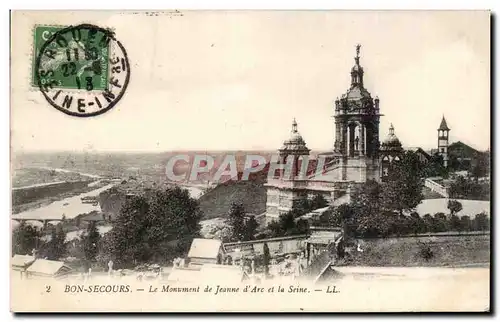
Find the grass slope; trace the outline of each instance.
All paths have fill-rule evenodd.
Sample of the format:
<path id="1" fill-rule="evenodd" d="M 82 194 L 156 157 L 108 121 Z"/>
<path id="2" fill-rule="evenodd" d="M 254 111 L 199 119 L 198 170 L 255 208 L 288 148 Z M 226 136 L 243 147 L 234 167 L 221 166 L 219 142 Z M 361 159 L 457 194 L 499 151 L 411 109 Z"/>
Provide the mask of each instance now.
<path id="1" fill-rule="evenodd" d="M 489 265 L 490 257 L 490 235 L 481 235 L 479 236 L 460 236 L 416 237 L 377 239 L 364 240 L 363 252 L 356 252 L 348 265 L 367 266 L 449 266 L 453 267 L 468 266 L 472 264 L 478 264 Z M 420 252 L 424 245 L 428 245 L 433 254 L 432 258 L 426 261 Z"/>
<path id="2" fill-rule="evenodd" d="M 232 181 L 227 183 L 219 185 L 199 198 L 200 207 L 204 214 L 204 219 L 210 219 L 225 216 L 228 212 L 232 202 L 241 202 L 245 208 L 246 212 L 258 215 L 264 212 L 266 208 L 266 190 L 262 182 L 248 181 L 242 181 L 238 182 Z"/>

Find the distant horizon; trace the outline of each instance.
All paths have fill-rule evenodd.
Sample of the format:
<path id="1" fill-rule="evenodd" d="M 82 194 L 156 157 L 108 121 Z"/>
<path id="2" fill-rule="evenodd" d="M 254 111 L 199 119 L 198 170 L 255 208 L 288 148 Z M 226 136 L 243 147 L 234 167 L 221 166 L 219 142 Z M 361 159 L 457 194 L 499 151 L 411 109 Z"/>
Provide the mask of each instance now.
<path id="1" fill-rule="evenodd" d="M 26 154 L 55 154 L 59 153 L 74 154 L 153 154 L 157 155 L 167 153 L 187 152 L 191 153 L 196 152 L 224 153 L 231 152 L 262 152 L 271 153 L 278 152 L 279 148 L 274 149 L 224 149 L 226 150 L 218 149 L 175 149 L 162 151 L 148 150 L 110 150 L 112 151 L 94 149 L 90 150 L 82 150 L 78 151 L 74 150 L 21 150 L 13 151 L 11 148 L 11 154 L 15 155 Z M 490 151 L 490 147 L 483 149 L 479 148 L 473 144 L 468 143 L 463 140 L 457 140 L 455 141 L 450 141 L 449 145 L 456 143 L 461 142 L 481 152 Z M 403 149 L 406 150 L 413 148 L 420 148 L 427 152 L 437 148 L 437 143 L 435 147 L 411 146 L 407 146 L 403 144 Z M 317 153 L 332 152 L 334 149 L 311 149 L 311 153 Z"/>

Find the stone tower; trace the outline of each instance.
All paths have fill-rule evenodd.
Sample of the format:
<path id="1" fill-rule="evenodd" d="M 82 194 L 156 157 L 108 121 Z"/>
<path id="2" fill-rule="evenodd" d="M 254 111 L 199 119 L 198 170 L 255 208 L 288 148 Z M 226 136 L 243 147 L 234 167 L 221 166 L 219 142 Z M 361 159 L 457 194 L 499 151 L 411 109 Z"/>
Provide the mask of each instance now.
<path id="1" fill-rule="evenodd" d="M 447 168 L 449 159 L 448 153 L 449 135 L 450 128 L 448 128 L 444 115 L 443 115 L 441 123 L 438 129 L 438 154 L 442 156 L 443 160 L 443 164 L 445 168 L 446 166 Z"/>
<path id="2" fill-rule="evenodd" d="M 381 178 L 383 182 L 386 179 L 390 171 L 393 164 L 401 159 L 404 150 L 400 141 L 396 135 L 394 130 L 394 126 L 391 124 L 389 129 L 389 133 L 387 137 L 383 142 L 381 146 L 380 152 L 381 166 Z"/>
<path id="3" fill-rule="evenodd" d="M 267 188 L 266 215 L 266 221 L 269 222 L 279 219 L 279 215 L 286 213 L 291 210 L 299 199 L 307 196 L 307 188 L 303 179 L 299 177 L 301 169 L 303 158 L 309 156 L 310 150 L 307 146 L 306 143 L 298 131 L 298 127 L 295 118 L 292 123 L 292 128 L 289 139 L 285 140 L 282 147 L 278 151 L 278 155 L 277 166 L 278 170 L 274 171 L 274 167 L 272 164 L 270 170 L 274 175 L 274 180 L 268 181 Z"/>
<path id="4" fill-rule="evenodd" d="M 364 71 L 360 64 L 360 45 L 356 45 L 355 65 L 351 68 L 351 82 L 349 90 L 339 99 L 335 100 L 335 133 L 334 154 L 338 156 L 342 160 L 338 163 L 342 170 L 339 179 L 343 181 L 347 181 L 360 183 L 370 179 L 380 181 L 379 160 L 378 154 L 380 145 L 379 138 L 380 106 L 380 102 L 378 98 L 373 99 L 370 94 L 365 88 L 363 83 Z"/>

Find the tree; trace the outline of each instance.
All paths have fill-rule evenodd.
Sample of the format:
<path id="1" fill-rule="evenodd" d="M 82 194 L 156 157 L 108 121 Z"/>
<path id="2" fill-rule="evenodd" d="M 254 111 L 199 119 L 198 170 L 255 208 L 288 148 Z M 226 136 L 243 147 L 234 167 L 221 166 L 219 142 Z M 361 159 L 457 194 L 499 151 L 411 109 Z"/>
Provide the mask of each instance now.
<path id="1" fill-rule="evenodd" d="M 452 216 L 456 214 L 462 210 L 463 209 L 462 205 L 459 201 L 455 200 L 448 200 L 447 208 L 450 210 L 450 216 Z"/>
<path id="2" fill-rule="evenodd" d="M 310 208 L 311 211 L 317 209 L 323 208 L 328 206 L 328 202 L 322 194 L 316 194 L 311 201 L 311 205 Z"/>
<path id="3" fill-rule="evenodd" d="M 479 178 L 485 177 L 489 172 L 489 154 L 485 153 L 480 153 L 477 157 L 476 161 L 472 167 L 471 172 L 472 177 L 474 177 L 476 181 L 477 182 Z"/>
<path id="4" fill-rule="evenodd" d="M 12 250 L 13 254 L 18 254 L 22 255 L 31 254 L 33 249 L 38 249 L 42 244 L 41 238 L 42 234 L 40 230 L 33 226 L 25 223 L 26 222 L 21 222 L 21 224 L 14 229 L 12 235 Z"/>
<path id="5" fill-rule="evenodd" d="M 423 218 L 424 228 L 425 226 L 425 232 L 433 232 L 434 230 L 435 223 L 434 225 L 434 218 L 429 214 L 425 214 Z"/>
<path id="6" fill-rule="evenodd" d="M 206 238 L 217 239 L 218 239 L 225 243 L 231 241 L 232 233 L 231 227 L 225 223 L 220 223 L 222 224 L 218 224 L 208 227 L 209 231 L 204 234 Z"/>
<path id="7" fill-rule="evenodd" d="M 426 227 L 424 221 L 417 212 L 412 212 L 410 215 L 410 220 L 411 224 L 410 224 L 412 232 L 415 234 L 423 233 L 426 232 Z"/>
<path id="8" fill-rule="evenodd" d="M 454 214 L 450 216 L 449 222 L 449 226 L 452 231 L 461 231 L 461 225 L 460 218 Z"/>
<path id="9" fill-rule="evenodd" d="M 405 210 L 410 211 L 416 208 L 423 199 L 423 195 L 422 191 L 424 184 L 422 166 L 417 156 L 414 152 L 408 151 L 402 156 L 401 160 L 394 165 L 389 174 L 387 180 L 383 185 L 381 192 L 382 206 L 385 210 L 390 210 L 397 211 L 401 216 Z"/>
<path id="10" fill-rule="evenodd" d="M 391 220 L 390 212 L 384 211 L 381 206 L 381 202 L 382 186 L 375 181 L 369 180 L 362 186 L 354 191 L 350 206 L 344 205 L 338 209 L 343 219 L 343 224 L 346 235 L 355 235 L 361 237 L 373 237 L 388 234 Z"/>
<path id="11" fill-rule="evenodd" d="M 310 227 L 309 222 L 305 219 L 299 219 L 296 223 L 296 234 L 300 235 L 309 234 L 310 230 Z"/>
<path id="12" fill-rule="evenodd" d="M 264 243 L 263 248 L 263 262 L 266 278 L 269 274 L 269 266 L 271 257 L 270 255 L 270 251 L 267 243 Z"/>
<path id="13" fill-rule="evenodd" d="M 270 237 L 279 237 L 284 236 L 284 232 L 281 225 L 280 220 L 273 220 L 267 225 L 267 229 L 269 232 Z"/>
<path id="14" fill-rule="evenodd" d="M 66 255 L 66 234 L 63 229 L 62 225 L 60 223 L 54 227 L 51 232 L 51 236 L 50 241 L 46 243 L 43 252 L 49 260 L 59 260 Z"/>
<path id="15" fill-rule="evenodd" d="M 448 230 L 448 224 L 446 216 L 444 213 L 436 213 L 434 216 L 434 221 L 433 232 L 444 232 Z"/>
<path id="16" fill-rule="evenodd" d="M 231 235 L 230 240 L 235 241 L 246 241 L 254 239 L 258 226 L 259 226 L 254 216 L 248 216 L 246 213 L 242 203 L 237 202 L 233 202 L 227 216 L 225 223 L 230 227 L 231 231 Z"/>
<path id="17" fill-rule="evenodd" d="M 302 195 L 298 200 L 294 201 L 292 209 L 292 211 L 295 217 L 298 217 L 312 211 L 312 204 L 311 200 L 308 199 L 307 195 Z"/>
<path id="18" fill-rule="evenodd" d="M 354 207 L 348 204 L 343 204 L 333 209 L 333 215 L 331 218 L 329 223 L 331 226 L 342 227 L 344 232 L 345 236 L 353 236 L 356 230 L 355 223 L 354 219 L 355 211 Z"/>
<path id="19" fill-rule="evenodd" d="M 245 226 L 245 210 L 242 203 L 236 202 L 232 202 L 231 206 L 227 215 L 226 223 L 230 226 L 232 231 L 231 238 L 232 241 L 243 241 L 246 235 Z"/>
<path id="20" fill-rule="evenodd" d="M 491 199 L 490 198 L 490 185 L 487 183 L 479 183 L 474 181 L 469 178 L 459 176 L 455 181 L 450 184 L 449 193 L 451 198 L 462 199 L 487 200 Z"/>
<path id="21" fill-rule="evenodd" d="M 96 225 L 95 222 L 91 222 L 88 228 L 86 233 L 81 238 L 85 259 L 91 262 L 95 262 L 99 249 L 99 244 L 101 237 Z"/>
<path id="22" fill-rule="evenodd" d="M 245 228 L 244 241 L 253 240 L 257 231 L 258 226 L 259 226 L 254 216 L 250 216 L 245 219 Z"/>
<path id="23" fill-rule="evenodd" d="M 489 230 L 489 220 L 488 216 L 484 213 L 481 213 L 476 215 L 473 221 L 473 225 L 476 231 L 482 231 Z"/>
<path id="24" fill-rule="evenodd" d="M 295 212 L 293 210 L 280 215 L 278 221 L 273 221 L 268 224 L 267 228 L 270 233 L 270 237 L 278 237 L 295 235 L 308 234 L 309 232 L 309 222 L 304 219 L 300 219 L 296 220 Z"/>
<path id="25" fill-rule="evenodd" d="M 369 180 L 358 189 L 355 189 L 352 194 L 352 198 L 351 203 L 355 209 L 355 213 L 365 216 L 373 215 L 379 213 L 381 208 L 381 195 L 382 189 L 381 185 L 377 182 L 373 180 Z"/>
<path id="26" fill-rule="evenodd" d="M 460 219 L 460 231 L 470 231 L 472 227 L 471 221 L 469 216 L 462 216 Z"/>
<path id="27" fill-rule="evenodd" d="M 281 227 L 281 231 L 284 233 L 285 237 L 287 235 L 293 235 L 294 231 L 296 227 L 295 218 L 292 212 L 288 212 L 279 216 L 279 222 Z"/>
<path id="28" fill-rule="evenodd" d="M 447 177 L 448 173 L 447 168 L 444 167 L 443 157 L 439 154 L 437 153 L 433 155 L 432 155 L 429 161 L 425 164 L 423 168 L 424 176 L 427 177 Z"/>
<path id="29" fill-rule="evenodd" d="M 98 256 L 102 259 L 112 259 L 117 267 L 127 267 L 152 261 L 164 263 L 173 258 L 185 254 L 191 245 L 192 239 L 199 236 L 202 214 L 199 208 L 198 201 L 190 197 L 188 190 L 175 187 L 166 189 L 154 188 L 149 193 L 132 197 L 126 201 L 115 220 L 112 230 L 105 235 L 106 244 L 101 243 L 101 247 L 109 256 Z"/>

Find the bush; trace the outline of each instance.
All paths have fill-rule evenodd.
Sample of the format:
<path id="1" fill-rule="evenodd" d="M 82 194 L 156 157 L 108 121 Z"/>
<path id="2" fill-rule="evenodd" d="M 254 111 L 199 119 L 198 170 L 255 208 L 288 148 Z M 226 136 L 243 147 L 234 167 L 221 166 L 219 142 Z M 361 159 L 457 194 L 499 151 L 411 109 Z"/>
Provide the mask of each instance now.
<path id="1" fill-rule="evenodd" d="M 434 253 L 429 244 L 425 243 L 421 243 L 419 246 L 418 256 L 426 261 L 430 261 L 434 256 Z"/>

